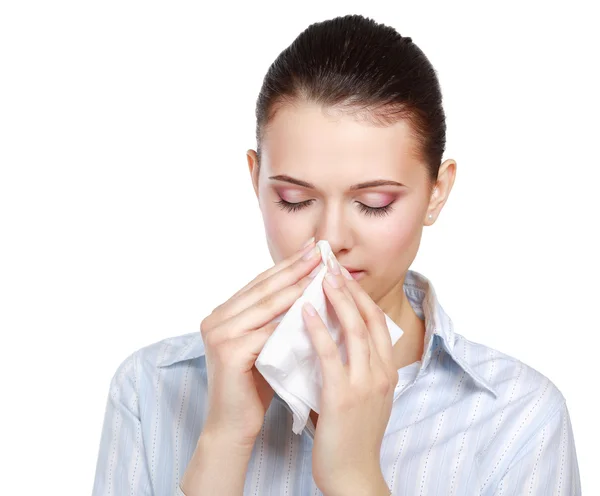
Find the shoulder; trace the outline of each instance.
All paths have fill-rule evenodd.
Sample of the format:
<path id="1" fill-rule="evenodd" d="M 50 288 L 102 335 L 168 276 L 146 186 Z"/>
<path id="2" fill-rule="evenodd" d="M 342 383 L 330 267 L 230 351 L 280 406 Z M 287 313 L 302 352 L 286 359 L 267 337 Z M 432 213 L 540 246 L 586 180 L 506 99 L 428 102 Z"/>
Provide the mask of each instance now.
<path id="1" fill-rule="evenodd" d="M 486 345 L 470 340 L 457 333 L 454 350 L 459 357 L 463 357 L 472 369 L 489 383 L 498 393 L 497 399 L 501 402 L 525 405 L 532 402 L 548 407 L 556 407 L 565 401 L 564 396 L 551 379 L 538 370 L 515 357 Z"/>
<path id="2" fill-rule="evenodd" d="M 199 331 L 167 337 L 139 348 L 128 355 L 120 362 L 113 376 L 113 382 L 126 380 L 127 376 L 131 381 L 146 380 L 158 374 L 161 368 L 183 360 L 196 357 L 203 353 L 203 345 Z"/>
<path id="3" fill-rule="evenodd" d="M 467 339 L 457 333 L 454 351 L 457 357 L 461 357 L 477 375 L 496 391 L 496 397 L 486 405 L 485 412 L 481 412 L 486 421 L 482 441 L 482 450 L 480 454 L 501 452 L 507 455 L 525 444 L 530 437 L 544 428 L 557 413 L 565 409 L 566 401 L 562 393 L 551 379 L 538 370 L 515 357 L 488 346 Z"/>
<path id="4" fill-rule="evenodd" d="M 203 343 L 199 331 L 167 337 L 143 347 L 136 351 L 141 362 L 154 367 L 161 367 L 187 359 L 196 357 L 203 353 Z"/>
<path id="5" fill-rule="evenodd" d="M 526 471 L 543 456 L 544 463 L 558 466 L 560 462 L 552 461 L 553 455 L 572 457 L 576 461 L 571 425 L 565 397 L 552 380 L 538 370 L 515 357 L 492 348 L 457 335 L 455 350 L 467 358 L 470 366 L 496 390 L 498 396 L 486 403 L 481 412 L 482 418 L 479 442 L 476 451 L 476 461 L 485 487 L 497 487 L 503 476 L 511 470 L 518 474 L 521 461 L 527 465 Z M 562 455 L 557 454 L 562 450 Z"/>
<path id="6" fill-rule="evenodd" d="M 490 347 L 467 339 L 457 334 L 455 349 L 459 356 L 464 356 L 470 367 L 486 381 L 497 392 L 497 396 L 488 406 L 485 413 L 486 425 L 483 432 L 481 449 L 478 455 L 483 458 L 489 455 L 497 457 L 499 453 L 508 460 L 538 432 L 542 430 L 554 418 L 566 408 L 566 401 L 561 391 L 547 376 L 517 358 Z"/>

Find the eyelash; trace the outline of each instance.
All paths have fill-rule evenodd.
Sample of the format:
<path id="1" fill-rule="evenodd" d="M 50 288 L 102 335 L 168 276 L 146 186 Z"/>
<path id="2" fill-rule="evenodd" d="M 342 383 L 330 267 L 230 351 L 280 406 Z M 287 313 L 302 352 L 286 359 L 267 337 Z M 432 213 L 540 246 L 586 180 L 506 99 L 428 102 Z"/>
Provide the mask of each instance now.
<path id="1" fill-rule="evenodd" d="M 377 216 L 382 217 L 389 214 L 393 210 L 392 206 L 393 202 L 383 207 L 369 207 L 359 202 L 356 202 L 360 205 L 360 210 L 367 216 Z M 276 203 L 283 209 L 290 212 L 296 212 L 310 205 L 314 200 L 307 200 L 303 202 L 295 203 L 291 203 L 284 200 L 280 198 Z"/>

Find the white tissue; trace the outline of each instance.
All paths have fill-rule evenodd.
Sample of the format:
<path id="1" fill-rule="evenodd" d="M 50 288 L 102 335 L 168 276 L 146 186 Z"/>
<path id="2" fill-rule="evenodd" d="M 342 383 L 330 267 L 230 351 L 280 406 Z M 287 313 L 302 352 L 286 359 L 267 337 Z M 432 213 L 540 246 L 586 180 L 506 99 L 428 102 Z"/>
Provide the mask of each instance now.
<path id="1" fill-rule="evenodd" d="M 321 269 L 303 293 L 286 313 L 276 318 L 280 323 L 265 344 L 255 363 L 256 367 L 273 389 L 289 406 L 293 414 L 293 433 L 298 434 L 305 428 L 311 409 L 318 413 L 320 412 L 320 397 L 322 386 L 322 378 L 319 360 L 305 325 L 301 312 L 303 303 L 308 300 L 313 305 L 328 328 L 332 337 L 337 344 L 343 364 L 347 362 L 347 352 L 343 337 L 344 332 L 334 311 L 323 290 L 322 283 L 327 271 L 327 259 L 332 250 L 327 240 L 317 242 L 322 256 Z M 402 336 L 403 332 L 386 314 L 386 320 L 393 344 Z"/>

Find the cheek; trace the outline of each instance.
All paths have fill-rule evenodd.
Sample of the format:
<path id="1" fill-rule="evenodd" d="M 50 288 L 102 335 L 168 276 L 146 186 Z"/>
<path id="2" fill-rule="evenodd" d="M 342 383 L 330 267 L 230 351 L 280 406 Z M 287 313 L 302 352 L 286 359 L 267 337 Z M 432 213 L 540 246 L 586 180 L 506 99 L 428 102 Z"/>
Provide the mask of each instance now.
<path id="1" fill-rule="evenodd" d="M 275 263 L 276 263 L 290 256 L 304 244 L 311 235 L 306 233 L 306 239 L 302 238 L 303 229 L 299 222 L 273 202 L 262 205 L 262 214 L 268 246 L 272 257 Z M 308 228 L 305 232 L 309 233 Z"/>
<path id="2" fill-rule="evenodd" d="M 418 215 L 405 212 L 396 212 L 384 221 L 372 223 L 368 238 L 371 246 L 369 251 L 373 266 L 379 274 L 396 275 L 408 268 L 416 256 L 420 242 L 422 230 L 422 225 Z"/>

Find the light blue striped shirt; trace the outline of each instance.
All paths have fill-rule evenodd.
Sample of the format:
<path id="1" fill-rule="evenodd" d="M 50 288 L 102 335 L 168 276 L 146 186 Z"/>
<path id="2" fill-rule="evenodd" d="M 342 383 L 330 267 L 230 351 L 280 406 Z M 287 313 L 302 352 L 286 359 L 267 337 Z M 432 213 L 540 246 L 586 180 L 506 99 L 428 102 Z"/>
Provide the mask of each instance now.
<path id="1" fill-rule="evenodd" d="M 393 495 L 413 496 L 434 495 L 562 495 L 575 496 L 581 494 L 579 471 L 571 423 L 564 396 L 548 378 L 517 359 L 467 339 L 455 332 L 452 322 L 439 303 L 431 282 L 417 271 L 408 270 L 403 288 L 417 315 L 426 323 L 423 359 L 400 369 L 391 416 L 382 444 L 380 459 L 382 472 Z M 203 343 L 199 331 L 165 339 L 137 350 L 120 364 L 110 383 L 93 488 L 93 496 L 155 495 L 160 496 L 183 495 L 179 484 L 193 453 L 207 415 L 207 380 Z M 292 413 L 277 394 L 267 412 L 248 466 L 244 490 L 246 496 L 321 495 L 312 478 L 311 461 L 314 427 L 311 421 L 299 436 L 292 433 Z"/>

